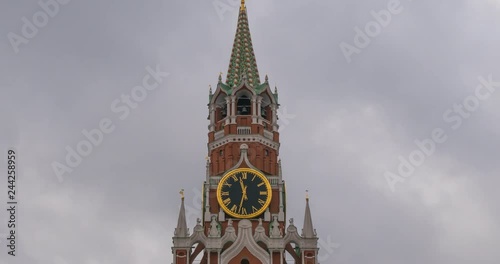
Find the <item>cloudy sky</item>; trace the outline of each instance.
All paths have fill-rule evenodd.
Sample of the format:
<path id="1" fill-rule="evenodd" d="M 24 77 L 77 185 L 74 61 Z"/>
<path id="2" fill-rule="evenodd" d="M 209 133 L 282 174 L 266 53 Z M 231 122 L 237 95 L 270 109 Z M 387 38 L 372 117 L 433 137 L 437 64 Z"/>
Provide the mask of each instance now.
<path id="1" fill-rule="evenodd" d="M 272 85 L 278 85 L 281 107 L 281 156 L 288 194 L 288 217 L 294 217 L 297 225 L 302 225 L 305 189 L 309 189 L 314 223 L 320 238 L 320 259 L 322 264 L 422 264 L 492 264 L 500 262 L 500 161 L 500 67 L 500 0 L 403 0 L 398 4 L 390 0 L 321 0 L 248 0 L 247 4 L 254 47 L 261 76 L 268 74 Z M 193 227 L 199 214 L 200 190 L 205 174 L 208 87 L 217 83 L 218 73 L 227 69 L 237 18 L 237 0 L 60 1 L 44 10 L 37 1 L 0 1 L 0 149 L 2 153 L 1 175 L 5 175 L 6 150 L 13 146 L 18 152 L 19 165 L 16 257 L 8 256 L 6 247 L 7 215 L 5 209 L 0 210 L 0 264 L 150 264 L 171 263 L 171 243 L 179 206 L 179 189 L 186 189 L 189 227 Z M 69 149 L 85 148 L 83 131 L 93 131 L 102 125 L 108 131 L 82 160 L 69 166 L 65 159 Z M 157 71 L 158 88 L 147 91 L 139 103 L 127 105 L 123 101 L 153 71 Z M 0 201 L 3 209 L 7 199 L 6 177 L 2 177 Z M 375 17 L 389 12 L 390 16 L 380 27 Z M 341 50 L 341 43 L 356 51 L 349 55 Z M 68 165 L 60 168 L 59 178 L 54 171 L 53 164 Z"/>

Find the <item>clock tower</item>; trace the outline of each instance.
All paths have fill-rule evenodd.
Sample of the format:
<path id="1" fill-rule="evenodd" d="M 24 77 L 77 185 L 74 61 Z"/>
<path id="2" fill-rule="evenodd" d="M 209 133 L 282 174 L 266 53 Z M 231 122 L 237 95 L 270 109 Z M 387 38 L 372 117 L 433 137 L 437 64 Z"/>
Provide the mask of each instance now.
<path id="1" fill-rule="evenodd" d="M 209 115 L 208 138 L 208 155 L 206 167 L 206 176 L 203 186 L 202 212 L 191 234 L 186 223 L 183 192 L 177 227 L 174 232 L 172 252 L 174 264 L 191 264 L 197 257 L 201 258 L 201 264 L 317 264 L 318 249 L 316 232 L 313 226 L 308 197 L 306 197 L 306 206 L 303 227 L 300 234 L 292 218 L 287 221 L 286 208 L 286 190 L 279 157 L 279 130 L 277 111 L 279 107 L 277 90 L 272 91 L 266 75 L 264 82 L 261 81 L 252 44 L 245 1 L 242 0 L 229 66 L 225 82 L 220 74 L 215 91 L 210 90 L 208 104 Z"/>

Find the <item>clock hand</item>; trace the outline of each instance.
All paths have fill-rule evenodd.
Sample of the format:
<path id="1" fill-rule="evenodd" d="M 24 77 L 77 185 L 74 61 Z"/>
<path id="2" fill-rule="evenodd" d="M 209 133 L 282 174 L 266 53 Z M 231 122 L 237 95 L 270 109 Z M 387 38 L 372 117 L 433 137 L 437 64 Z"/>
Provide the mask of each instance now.
<path id="1" fill-rule="evenodd" d="M 245 193 L 245 188 L 243 183 L 243 179 L 241 177 L 240 180 L 240 185 L 243 193 L 244 191 Z"/>
<path id="2" fill-rule="evenodd" d="M 246 191 L 248 186 L 245 186 L 244 196 L 244 200 L 248 200 L 247 191 Z"/>
<path id="3" fill-rule="evenodd" d="M 242 187 L 243 191 L 242 192 L 242 197 L 240 203 L 240 207 L 239 205 L 240 210 L 241 210 L 243 203 L 245 200 L 246 192 L 246 188 Z"/>
<path id="4" fill-rule="evenodd" d="M 246 192 L 247 186 L 244 185 L 242 181 L 242 180 L 241 178 L 240 182 L 242 190 L 242 197 L 240 203 L 240 208 L 239 206 L 240 210 L 241 210 L 243 203 L 245 200 L 249 200 L 248 199 Z"/>
<path id="5" fill-rule="evenodd" d="M 243 178 L 240 178 L 240 183 L 242 191 L 243 197 L 242 195 L 242 200 L 245 199 L 243 200 L 248 200 L 247 193 L 246 195 L 246 190 L 248 186 L 245 186 L 243 183 Z"/>

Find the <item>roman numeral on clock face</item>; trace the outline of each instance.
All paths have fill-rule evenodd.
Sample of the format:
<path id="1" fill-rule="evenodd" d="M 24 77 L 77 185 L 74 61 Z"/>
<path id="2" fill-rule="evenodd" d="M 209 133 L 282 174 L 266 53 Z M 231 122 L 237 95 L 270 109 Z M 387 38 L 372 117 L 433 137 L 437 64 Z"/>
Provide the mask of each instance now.
<path id="1" fill-rule="evenodd" d="M 237 205 L 233 205 L 231 209 L 231 211 L 235 212 L 236 214 L 238 207 Z"/>
<path id="2" fill-rule="evenodd" d="M 244 215 L 248 214 L 246 208 L 242 207 L 240 210 L 240 213 Z"/>
<path id="3" fill-rule="evenodd" d="M 256 186 L 260 187 L 264 185 L 266 183 L 262 182 L 260 183 Z"/>
<path id="4" fill-rule="evenodd" d="M 260 193 L 258 194 L 262 195 L 266 195 L 269 193 L 266 191 L 260 191 Z"/>
<path id="5" fill-rule="evenodd" d="M 226 199 L 222 202 L 227 206 L 231 203 L 231 199 L 229 198 Z"/>
<path id="6" fill-rule="evenodd" d="M 259 198 L 258 201 L 261 205 L 264 205 L 265 203 L 265 201 Z"/>
<path id="7" fill-rule="evenodd" d="M 229 192 L 227 191 L 223 192 L 221 192 L 221 195 L 224 196 L 229 196 Z"/>
<path id="8" fill-rule="evenodd" d="M 259 210 L 253 206 L 252 205 L 252 209 L 253 213 L 257 212 Z"/>
<path id="9" fill-rule="evenodd" d="M 245 180 L 247 179 L 247 172 L 243 172 L 242 175 L 242 179 Z"/>

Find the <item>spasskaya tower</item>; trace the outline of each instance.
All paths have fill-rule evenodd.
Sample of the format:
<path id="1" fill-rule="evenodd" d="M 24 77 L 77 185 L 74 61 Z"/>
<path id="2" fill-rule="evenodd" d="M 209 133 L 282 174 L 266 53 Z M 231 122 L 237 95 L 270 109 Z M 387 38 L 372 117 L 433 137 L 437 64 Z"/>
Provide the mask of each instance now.
<path id="1" fill-rule="evenodd" d="M 261 81 L 252 44 L 245 1 L 242 0 L 228 71 L 224 83 L 220 74 L 215 91 L 210 90 L 209 98 L 208 154 L 206 176 L 203 186 L 202 212 L 191 234 L 187 227 L 183 192 L 177 227 L 174 232 L 172 252 L 174 264 L 191 264 L 196 258 L 201 259 L 201 264 L 283 264 L 288 263 L 317 264 L 318 249 L 316 232 L 313 226 L 308 197 L 306 199 L 306 206 L 303 227 L 300 233 L 292 220 L 286 221 L 286 191 L 279 156 L 280 143 L 277 111 L 279 107 L 277 90 L 271 91 L 267 75 L 263 83 Z"/>

